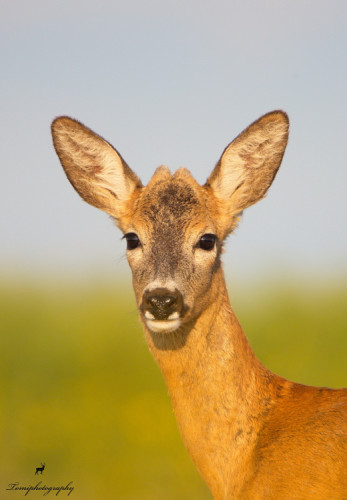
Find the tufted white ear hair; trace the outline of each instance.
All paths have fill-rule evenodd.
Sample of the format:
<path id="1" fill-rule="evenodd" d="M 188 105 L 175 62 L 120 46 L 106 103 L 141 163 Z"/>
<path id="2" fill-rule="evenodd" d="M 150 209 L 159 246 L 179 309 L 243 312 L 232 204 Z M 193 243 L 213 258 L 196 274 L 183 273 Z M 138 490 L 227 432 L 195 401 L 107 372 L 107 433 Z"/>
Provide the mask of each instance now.
<path id="1" fill-rule="evenodd" d="M 130 199 L 134 191 L 142 186 L 141 182 L 119 154 L 109 143 L 79 122 L 66 116 L 55 118 L 52 124 L 52 133 L 54 146 L 68 179 L 79 194 L 86 202 L 108 213 L 117 219 L 120 211 L 125 202 Z"/>
<path id="2" fill-rule="evenodd" d="M 263 198 L 273 181 L 281 163 L 288 139 L 289 123 L 288 117 L 283 111 L 274 111 L 263 116 L 252 124 L 227 146 L 213 171 L 207 181 L 206 186 L 210 186 L 217 197 L 227 203 L 229 213 L 236 214 Z"/>

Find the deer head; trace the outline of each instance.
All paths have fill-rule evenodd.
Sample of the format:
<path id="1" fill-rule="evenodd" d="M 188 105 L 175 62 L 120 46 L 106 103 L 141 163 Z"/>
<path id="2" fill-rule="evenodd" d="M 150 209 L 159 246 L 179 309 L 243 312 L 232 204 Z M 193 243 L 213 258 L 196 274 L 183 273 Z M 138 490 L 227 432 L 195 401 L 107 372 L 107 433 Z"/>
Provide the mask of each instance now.
<path id="1" fill-rule="evenodd" d="M 221 267 L 220 257 L 224 240 L 237 224 L 239 213 L 265 196 L 279 168 L 288 139 L 288 119 L 286 113 L 275 111 L 262 117 L 251 125 L 227 146 L 205 185 L 199 185 L 187 169 L 181 168 L 172 175 L 167 167 L 162 166 L 157 169 L 147 186 L 143 185 L 118 152 L 105 140 L 77 121 L 67 117 L 59 117 L 52 124 L 54 146 L 67 176 L 74 188 L 84 200 L 111 215 L 122 232 L 127 243 L 127 257 L 132 271 L 135 294 L 142 321 L 151 332 L 172 332 L 195 321 L 209 303 L 212 286 Z"/>

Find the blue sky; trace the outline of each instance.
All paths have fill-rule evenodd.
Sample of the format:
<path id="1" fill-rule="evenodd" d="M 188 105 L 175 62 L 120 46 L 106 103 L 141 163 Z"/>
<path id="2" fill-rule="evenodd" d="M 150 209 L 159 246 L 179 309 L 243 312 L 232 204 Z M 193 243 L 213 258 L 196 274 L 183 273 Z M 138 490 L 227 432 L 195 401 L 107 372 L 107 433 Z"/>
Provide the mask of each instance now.
<path id="1" fill-rule="evenodd" d="M 114 276 L 121 275 L 126 266 L 120 232 L 115 229 L 107 216 L 82 202 L 66 180 L 51 144 L 49 124 L 56 115 L 66 114 L 77 118 L 111 142 L 146 184 L 158 164 L 167 164 L 173 171 L 180 166 L 188 166 L 199 182 L 204 182 L 226 145 L 251 122 L 266 112 L 280 108 L 288 112 L 291 122 L 290 140 L 280 171 L 266 199 L 245 212 L 241 226 L 229 240 L 224 258 L 226 268 L 240 278 L 279 272 L 328 277 L 346 274 L 347 233 L 346 228 L 347 201 L 346 136 L 346 2 L 337 0 L 181 1 L 53 1 L 9 2 L 1 0 L 0 38 L 1 44 L 1 172 L 2 186 L 0 230 L 0 272 L 69 274 L 110 273 Z"/>

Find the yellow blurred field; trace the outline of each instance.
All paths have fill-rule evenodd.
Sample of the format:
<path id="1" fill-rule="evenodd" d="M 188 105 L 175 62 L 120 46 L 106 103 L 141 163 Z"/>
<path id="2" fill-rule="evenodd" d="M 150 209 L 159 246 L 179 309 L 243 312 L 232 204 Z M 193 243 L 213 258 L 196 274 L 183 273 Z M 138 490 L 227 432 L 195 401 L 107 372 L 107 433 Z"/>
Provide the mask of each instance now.
<path id="1" fill-rule="evenodd" d="M 180 438 L 165 386 L 160 373 L 146 346 L 138 319 L 134 299 L 128 285 L 101 286 L 28 282 L 24 285 L 2 286 L 0 290 L 0 358 L 1 410 L 0 414 L 1 444 L 0 467 L 1 487 L 0 498 L 21 498 L 25 491 L 5 491 L 10 483 L 28 484 L 66 485 L 71 482 L 75 489 L 69 498 L 88 500 L 104 499 L 141 500 L 212 499 L 210 494 L 193 466 Z M 238 295 L 236 286 L 232 294 L 232 304 L 258 356 L 271 370 L 298 382 L 336 387 L 346 385 L 346 312 L 347 285 L 326 284 L 313 293 L 294 283 Z M 35 469 L 43 461 L 47 466 L 42 476 L 35 476 Z M 30 492 L 28 498 L 39 498 L 43 493 Z M 67 492 L 60 492 L 59 498 L 67 498 Z"/>

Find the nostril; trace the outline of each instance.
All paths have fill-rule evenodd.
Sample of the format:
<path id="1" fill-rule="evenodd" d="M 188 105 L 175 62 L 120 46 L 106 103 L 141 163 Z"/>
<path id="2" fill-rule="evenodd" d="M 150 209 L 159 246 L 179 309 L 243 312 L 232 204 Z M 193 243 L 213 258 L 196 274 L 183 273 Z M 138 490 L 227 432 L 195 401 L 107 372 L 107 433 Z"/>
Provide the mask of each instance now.
<path id="1" fill-rule="evenodd" d="M 173 305 L 177 300 L 176 298 L 177 297 L 165 295 L 167 296 L 161 296 L 155 295 L 157 296 L 152 296 L 148 298 L 148 300 L 151 304 L 152 306 L 157 307 L 169 307 Z"/>
<path id="2" fill-rule="evenodd" d="M 166 296 L 165 299 L 165 304 L 168 306 L 170 306 L 174 304 L 175 302 L 176 304 L 177 298 L 173 296 Z"/>

